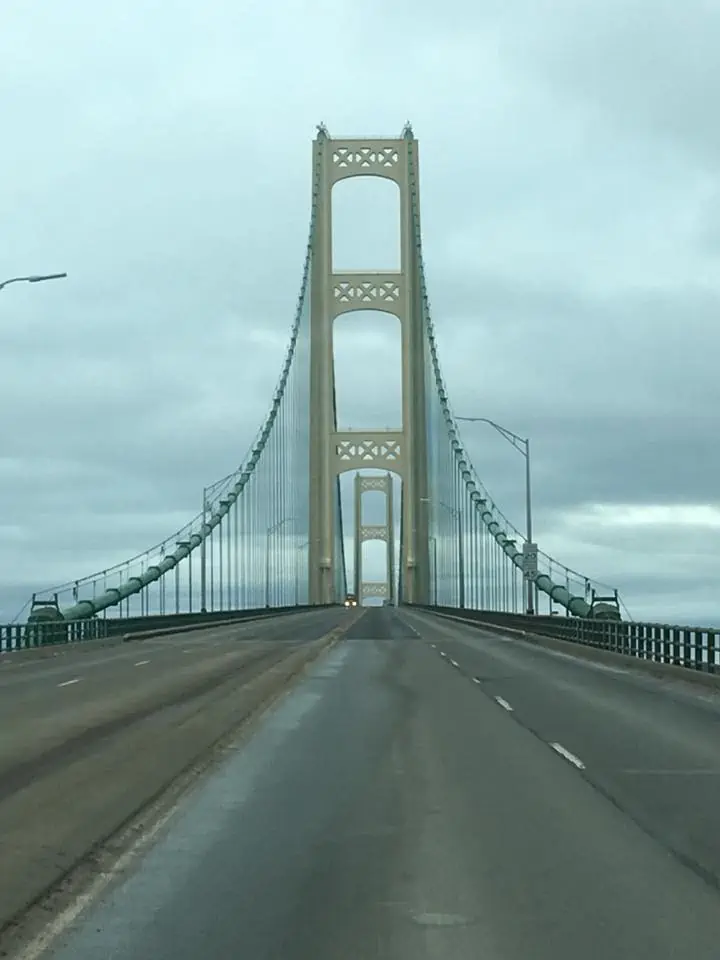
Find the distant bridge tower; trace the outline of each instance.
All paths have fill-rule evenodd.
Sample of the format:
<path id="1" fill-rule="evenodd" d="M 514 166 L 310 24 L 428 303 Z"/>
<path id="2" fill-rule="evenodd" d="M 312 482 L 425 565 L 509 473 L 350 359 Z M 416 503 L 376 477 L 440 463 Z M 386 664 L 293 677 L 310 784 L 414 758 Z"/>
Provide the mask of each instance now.
<path id="1" fill-rule="evenodd" d="M 383 476 L 369 475 L 355 474 L 354 521 L 355 573 L 355 593 L 360 604 L 365 597 L 380 597 L 393 603 L 395 580 L 394 547 L 394 512 L 392 475 L 388 473 Z M 362 544 L 373 540 L 386 541 L 386 581 L 372 582 L 363 580 Z M 362 493 L 371 491 L 378 491 L 385 494 L 386 511 L 385 524 L 364 524 L 363 519 L 363 502 Z"/>
<path id="2" fill-rule="evenodd" d="M 384 581 L 363 581 L 361 584 L 360 596 L 359 602 L 362 604 L 363 599 L 372 598 L 377 598 L 385 600 L 389 600 L 388 591 L 388 584 Z"/>
<path id="3" fill-rule="evenodd" d="M 418 209 L 418 146 L 408 126 L 400 139 L 332 139 L 321 126 L 312 148 L 317 180 L 316 219 L 311 245 L 310 388 L 310 486 L 309 603 L 314 604 L 335 602 L 335 566 L 340 561 L 335 548 L 336 478 L 343 472 L 367 468 L 394 471 L 402 481 L 402 513 L 400 555 L 401 601 L 427 602 L 429 581 L 428 516 L 428 461 L 425 393 L 425 346 L 416 224 Z M 392 430 L 367 429 L 339 431 L 335 422 L 334 393 L 333 326 L 335 318 L 348 311 L 380 309 L 398 317 L 401 325 L 402 361 L 402 423 Z M 335 273 L 332 261 L 332 188 L 339 180 L 358 176 L 376 176 L 396 181 L 400 192 L 401 234 L 401 270 L 393 272 L 369 272 Z"/>

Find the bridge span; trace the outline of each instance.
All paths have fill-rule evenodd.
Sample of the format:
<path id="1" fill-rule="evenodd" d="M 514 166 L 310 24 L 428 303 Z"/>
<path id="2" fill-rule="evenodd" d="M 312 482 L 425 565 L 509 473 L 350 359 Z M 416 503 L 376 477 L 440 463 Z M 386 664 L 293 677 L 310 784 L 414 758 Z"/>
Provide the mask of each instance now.
<path id="1" fill-rule="evenodd" d="M 618 655 L 612 664 L 589 653 L 582 657 L 507 632 L 407 608 L 337 608 L 104 646 L 67 646 L 54 658 L 32 651 L 0 669 L 0 822 L 5 866 L 0 883 L 3 919 L 39 897 L 5 932 L 1 945 L 20 956 L 72 960 L 251 956 L 256 960 L 334 960 L 338 957 L 441 958 L 507 960 L 626 957 L 715 959 L 720 938 L 720 836 L 715 828 L 720 792 L 717 731 L 720 714 L 719 685 L 692 684 L 670 672 L 661 680 Z M 46 900 L 40 894 L 60 874 L 66 878 Z"/>
<path id="2" fill-rule="evenodd" d="M 128 560 L 35 595 L 22 618 L 0 630 L 0 955 L 23 960 L 230 960 L 435 960 L 718 959 L 720 955 L 720 647 L 716 629 L 633 621 L 616 588 L 570 568 L 539 549 L 533 526 L 529 438 L 479 416 L 523 454 L 526 509 L 521 531 L 503 513 L 470 461 L 449 400 L 427 288 L 420 225 L 418 142 L 409 123 L 397 138 L 334 139 L 321 124 L 313 144 L 310 224 L 300 291 L 285 357 L 266 419 L 244 457 L 231 450 L 232 472 L 203 489 L 196 516 L 178 531 Z M 338 317 L 371 309 L 394 316 L 402 330 L 402 418 L 390 427 L 338 423 L 332 325 Z M 401 264 L 395 272 L 337 273 L 332 262 L 332 195 L 339 181 L 358 176 L 384 177 L 398 186 L 401 214 Z M 384 570 L 364 562 L 363 546 L 374 539 L 383 543 Z M 372 491 L 386 498 L 382 515 L 364 514 L 362 497 Z M 344 476 L 353 477 L 354 507 L 342 496 Z"/>

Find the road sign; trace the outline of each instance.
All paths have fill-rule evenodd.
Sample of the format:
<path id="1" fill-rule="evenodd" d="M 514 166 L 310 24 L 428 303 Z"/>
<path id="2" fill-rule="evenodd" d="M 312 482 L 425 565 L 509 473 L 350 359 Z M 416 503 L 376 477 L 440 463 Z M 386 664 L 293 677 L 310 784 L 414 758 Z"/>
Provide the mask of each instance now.
<path id="1" fill-rule="evenodd" d="M 523 545 L 523 570 L 525 577 L 529 580 L 535 580 L 538 575 L 538 548 L 536 543 L 526 541 Z"/>

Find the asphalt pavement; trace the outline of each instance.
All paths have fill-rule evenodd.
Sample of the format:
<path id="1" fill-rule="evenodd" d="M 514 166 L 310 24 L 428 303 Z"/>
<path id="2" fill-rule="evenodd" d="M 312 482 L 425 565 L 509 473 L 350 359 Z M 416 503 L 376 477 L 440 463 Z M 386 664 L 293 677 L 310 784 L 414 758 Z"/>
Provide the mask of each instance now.
<path id="1" fill-rule="evenodd" d="M 433 644 L 437 653 L 464 676 L 480 686 L 485 694 L 513 713 L 514 719 L 543 741 L 568 754 L 590 782 L 709 881 L 720 885 L 720 831 L 717 827 L 720 804 L 720 689 L 712 691 L 682 682 L 673 671 L 663 681 L 620 663 L 615 665 L 574 657 L 511 637 L 436 617 L 412 613 L 407 619 Z"/>
<path id="2" fill-rule="evenodd" d="M 293 682 L 296 676 L 332 641 L 337 628 L 350 623 L 353 615 L 339 609 L 305 612 L 249 624 L 226 626 L 109 646 L 96 646 L 91 642 L 61 651 L 57 657 L 7 659 L 0 670 L 0 942 L 15 930 L 21 914 L 27 924 L 27 908 L 62 883 L 65 897 L 72 893 L 75 872 L 87 857 L 179 779 L 210 762 L 223 738 L 245 724 Z"/>
<path id="3" fill-rule="evenodd" d="M 277 618 L 207 628 L 110 645 L 95 646 L 92 641 L 64 646 L 55 651 L 56 655 L 27 659 L 8 654 L 0 662 L 0 795 L 4 773 L 13 765 L 44 754 L 86 730 L 143 708 L 150 709 L 160 699 L 204 678 L 221 677 L 246 660 L 249 648 L 256 644 L 300 644 L 314 639 L 342 622 L 345 611 L 321 609 Z"/>
<path id="4" fill-rule="evenodd" d="M 422 613 L 369 610 L 351 630 L 261 722 L 248 742 L 238 744 L 221 768 L 182 801 L 147 850 L 102 879 L 86 906 L 55 919 L 53 944 L 42 956 L 55 960 L 247 958 L 254 960 L 567 960 L 627 957 L 633 960 L 717 960 L 720 955 L 720 902 L 716 840 L 707 815 L 720 809 L 720 711 L 713 695 L 566 657 Z"/>

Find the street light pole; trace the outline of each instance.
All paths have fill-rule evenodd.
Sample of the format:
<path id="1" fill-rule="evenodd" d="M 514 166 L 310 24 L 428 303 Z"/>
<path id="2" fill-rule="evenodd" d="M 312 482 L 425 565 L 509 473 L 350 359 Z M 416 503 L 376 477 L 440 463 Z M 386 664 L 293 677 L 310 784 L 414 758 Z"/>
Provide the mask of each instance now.
<path id="1" fill-rule="evenodd" d="M 35 283 L 64 278 L 68 277 L 66 272 L 61 273 L 42 275 L 34 275 L 11 278 L 0 283 L 0 290 L 12 283 L 22 282 Z"/>
<path id="2" fill-rule="evenodd" d="M 480 422 L 488 424 L 525 457 L 526 541 L 529 547 L 532 543 L 532 504 L 531 481 L 530 438 L 523 438 L 492 420 L 488 418 L 478 417 L 463 417 L 457 416 L 455 420 L 470 422 Z M 525 573 L 527 597 L 527 614 L 533 615 L 536 609 L 535 598 L 535 587 L 534 582 L 528 575 L 527 569 Z"/>
<path id="3" fill-rule="evenodd" d="M 530 441 L 528 437 L 525 440 L 525 468 L 526 504 L 526 538 L 529 543 L 532 543 L 532 515 L 531 492 L 530 452 Z"/>
<path id="4" fill-rule="evenodd" d="M 207 554 L 206 531 L 208 503 L 207 494 L 207 488 L 203 488 L 203 495 L 202 522 L 201 532 L 202 536 L 201 545 L 201 612 L 206 614 L 206 597 L 207 575 L 206 569 L 207 563 Z"/>
<path id="5" fill-rule="evenodd" d="M 452 518 L 457 521 L 458 557 L 459 601 L 459 609 L 465 609 L 465 563 L 464 542 L 462 518 L 462 512 L 460 508 L 453 507 L 442 501 L 437 501 L 438 504 L 449 512 Z M 434 545 L 435 563 L 435 571 L 434 575 L 435 585 L 435 591 L 437 591 L 437 574 L 436 565 L 437 549 L 436 539 L 432 537 Z M 429 504 L 433 502 L 431 498 L 421 498 L 421 502 Z"/>
<path id="6" fill-rule="evenodd" d="M 299 606 L 299 557 L 300 551 L 309 545 L 309 540 L 298 546 L 296 549 L 295 560 L 295 606 Z"/>
<path id="7" fill-rule="evenodd" d="M 456 516 L 457 524 L 457 532 L 459 547 L 458 561 L 459 583 L 459 609 L 465 609 L 465 565 L 464 534 L 462 520 L 462 512 L 458 507 L 454 511 Z"/>
<path id="8" fill-rule="evenodd" d="M 265 581 L 265 607 L 270 608 L 270 537 L 274 530 L 274 527 L 268 527 L 266 533 L 266 558 Z"/>
<path id="9" fill-rule="evenodd" d="M 179 548 L 188 548 L 189 586 L 189 594 L 192 595 L 192 554 L 190 550 L 190 540 L 183 540 L 175 542 Z M 175 568 L 176 613 L 180 613 L 180 575 L 179 577 L 180 564 L 178 563 Z"/>
<path id="10" fill-rule="evenodd" d="M 428 538 L 432 542 L 433 550 L 433 605 L 437 607 L 437 600 L 438 596 L 437 587 L 437 539 L 433 534 Z"/>
<path id="11" fill-rule="evenodd" d="M 533 541 L 532 518 L 531 485 L 530 448 L 530 440 L 526 437 L 525 444 L 526 474 L 526 540 L 528 552 L 532 547 Z M 527 614 L 532 615 L 538 612 L 539 596 L 537 585 L 529 575 L 530 571 L 526 571 L 527 589 Z M 537 566 L 536 553 L 535 555 L 535 567 Z M 530 562 L 529 553 L 526 562 Z"/>
<path id="12" fill-rule="evenodd" d="M 285 524 L 295 518 L 288 517 L 267 528 L 266 535 L 266 553 L 265 586 L 265 607 L 270 608 L 270 541 L 271 535 L 279 530 Z"/>

